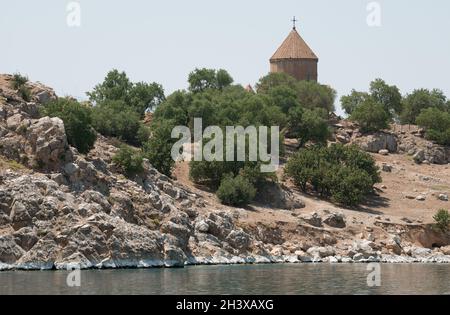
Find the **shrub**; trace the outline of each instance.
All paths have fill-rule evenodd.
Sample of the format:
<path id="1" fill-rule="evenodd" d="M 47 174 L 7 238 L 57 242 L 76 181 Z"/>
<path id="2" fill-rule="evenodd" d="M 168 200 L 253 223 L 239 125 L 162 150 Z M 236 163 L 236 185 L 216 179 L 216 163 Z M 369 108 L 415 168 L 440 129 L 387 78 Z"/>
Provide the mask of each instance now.
<path id="1" fill-rule="evenodd" d="M 226 87 L 231 85 L 233 83 L 233 79 L 228 72 L 222 69 L 218 70 L 202 68 L 203 69 L 196 69 L 190 73 L 188 78 L 189 86 L 189 90 L 195 93 L 202 92 L 208 89 L 218 89 L 220 90 Z"/>
<path id="2" fill-rule="evenodd" d="M 20 96 L 24 101 L 29 102 L 31 101 L 31 92 L 29 88 L 26 86 L 24 85 L 19 87 L 18 92 Z"/>
<path id="3" fill-rule="evenodd" d="M 147 158 L 152 165 L 154 167 L 160 172 L 170 177 L 174 166 L 175 162 L 172 158 L 171 153 L 172 147 L 176 140 L 171 138 L 171 133 L 174 125 L 173 122 L 168 121 L 164 121 L 164 123 L 158 124 L 152 126 L 152 134 L 149 140 L 143 145 L 144 157 Z"/>
<path id="4" fill-rule="evenodd" d="M 47 103 L 42 109 L 42 114 L 51 117 L 58 117 L 63 120 L 67 137 L 69 144 L 77 148 L 80 153 L 88 153 L 93 146 L 96 140 L 96 134 L 92 127 L 91 109 L 81 104 L 75 100 L 67 98 L 58 98 L 60 99 Z"/>
<path id="5" fill-rule="evenodd" d="M 371 97 L 370 96 L 369 94 L 364 92 L 359 92 L 355 90 L 352 90 L 350 95 L 344 96 L 341 97 L 341 106 L 348 115 L 350 115 L 362 104 Z"/>
<path id="6" fill-rule="evenodd" d="M 103 135 L 109 137 L 116 137 L 132 145 L 139 145 L 141 144 L 138 138 L 138 132 L 141 126 L 139 114 L 129 107 L 122 101 L 110 101 L 96 105 L 93 109 L 93 125 L 96 130 Z"/>
<path id="7" fill-rule="evenodd" d="M 307 193 L 309 185 L 315 191 L 325 197 L 330 197 L 336 202 L 351 206 L 359 204 L 372 190 L 375 183 L 381 182 L 379 170 L 371 156 L 355 147 L 345 147 L 341 145 L 333 145 L 329 147 L 315 147 L 300 150 L 289 159 L 285 168 L 285 174 L 293 180 L 295 185 Z"/>
<path id="8" fill-rule="evenodd" d="M 329 137 L 330 133 L 327 120 L 323 117 L 328 114 L 322 109 L 318 108 L 314 110 L 304 110 L 300 107 L 296 107 L 289 111 L 288 119 L 288 123 L 289 129 L 294 137 L 299 138 L 301 147 L 305 145 L 308 141 L 312 141 L 316 143 L 325 143 Z"/>
<path id="9" fill-rule="evenodd" d="M 132 83 L 127 76 L 125 72 L 120 72 L 114 69 L 108 73 L 103 82 L 94 87 L 93 91 L 87 93 L 91 101 L 97 104 L 107 104 L 111 102 L 121 101 L 128 109 L 136 112 L 139 116 L 139 118 L 143 118 L 146 110 L 155 108 L 165 99 L 163 87 L 156 83 L 151 83 L 149 84 L 144 82 Z"/>
<path id="10" fill-rule="evenodd" d="M 424 109 L 431 108 L 433 107 L 442 110 L 448 110 L 447 100 L 443 92 L 437 89 L 431 90 L 423 89 L 414 90 L 414 91 L 405 97 L 403 101 L 403 109 L 401 115 L 401 119 L 402 123 L 415 124 L 417 118 Z"/>
<path id="11" fill-rule="evenodd" d="M 438 228 L 444 231 L 446 231 L 447 230 L 450 223 L 450 215 L 448 210 L 444 209 L 440 209 L 435 215 L 433 218 L 435 221 Z"/>
<path id="12" fill-rule="evenodd" d="M 441 110 L 433 107 L 422 110 L 421 114 L 417 117 L 416 121 L 418 125 L 426 129 L 426 138 L 430 140 L 434 141 L 442 145 L 450 145 L 450 113 Z"/>
<path id="13" fill-rule="evenodd" d="M 355 121 L 360 125 L 362 132 L 372 132 L 377 131 L 388 128 L 390 118 L 388 113 L 387 113 L 382 105 L 376 102 L 371 99 L 367 99 L 369 100 L 364 101 L 361 105 L 354 110 L 351 116 L 351 120 Z"/>
<path id="14" fill-rule="evenodd" d="M 143 158 L 141 153 L 136 151 L 129 147 L 124 145 L 120 148 L 118 152 L 114 155 L 113 160 L 114 163 L 119 166 L 126 175 L 131 176 L 135 174 L 143 173 Z"/>
<path id="15" fill-rule="evenodd" d="M 224 177 L 221 182 L 219 188 L 216 193 L 218 198 L 223 204 L 233 206 L 244 206 L 250 203 L 254 198 L 256 194 L 256 189 L 247 179 L 240 175 L 234 177 L 231 174 Z"/>
<path id="16" fill-rule="evenodd" d="M 28 77 L 22 75 L 18 73 L 15 73 L 13 76 L 12 81 L 12 85 L 13 89 L 18 90 L 25 85 L 28 81 L 29 80 Z"/>
<path id="17" fill-rule="evenodd" d="M 359 169 L 347 167 L 341 167 L 331 174 L 332 178 L 331 180 L 330 191 L 332 198 L 335 202 L 349 206 L 355 206 L 362 202 L 367 195 L 372 191 L 373 183 L 371 178 L 367 172 Z"/>

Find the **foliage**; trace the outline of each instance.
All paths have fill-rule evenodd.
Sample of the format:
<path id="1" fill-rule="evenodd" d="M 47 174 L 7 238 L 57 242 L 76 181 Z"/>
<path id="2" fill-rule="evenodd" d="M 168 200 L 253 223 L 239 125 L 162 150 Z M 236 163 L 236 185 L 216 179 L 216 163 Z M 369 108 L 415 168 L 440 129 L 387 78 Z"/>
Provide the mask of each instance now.
<path id="1" fill-rule="evenodd" d="M 305 192 L 307 192 L 309 186 L 315 191 L 325 197 L 330 197 L 336 202 L 351 206 L 359 204 L 366 196 L 372 192 L 373 185 L 381 181 L 379 170 L 371 156 L 355 147 L 345 147 L 341 145 L 333 145 L 329 147 L 315 147 L 302 149 L 291 157 L 286 165 L 285 172 L 288 177 L 292 178 L 294 184 Z"/>
<path id="2" fill-rule="evenodd" d="M 285 73 L 270 73 L 260 79 L 256 86 L 257 93 L 263 94 L 268 93 L 273 89 L 279 87 L 286 87 L 296 91 L 297 82 L 299 82 L 293 77 Z"/>
<path id="3" fill-rule="evenodd" d="M 352 120 L 358 122 L 363 132 L 370 132 L 377 131 L 388 128 L 389 124 L 389 116 L 381 104 L 378 103 L 371 99 L 367 99 L 369 100 L 364 101 L 361 105 L 354 110 L 350 118 Z"/>
<path id="4" fill-rule="evenodd" d="M 330 87 L 325 85 L 322 85 L 314 81 L 299 81 L 296 88 L 300 103 L 306 108 L 311 109 L 321 108 L 329 112 L 334 112 L 334 103 L 336 96 L 336 91 Z"/>
<path id="5" fill-rule="evenodd" d="M 330 135 L 330 131 L 328 127 L 328 123 L 325 117 L 329 114 L 322 109 L 318 108 L 314 110 L 305 109 L 305 110 L 300 107 L 294 107 L 289 112 L 288 119 L 288 123 L 289 129 L 293 136 L 297 137 L 300 141 L 300 147 L 304 146 L 308 141 L 312 141 L 316 143 L 325 144 Z"/>
<path id="6" fill-rule="evenodd" d="M 234 206 L 245 206 L 253 200 L 256 194 L 256 190 L 254 186 L 244 177 L 240 175 L 235 177 L 231 174 L 229 174 L 223 178 L 219 187 L 216 193 L 220 201 L 224 204 Z"/>
<path id="7" fill-rule="evenodd" d="M 103 135 L 109 137 L 116 137 L 130 144 L 137 145 L 141 145 L 140 140 L 138 137 L 138 132 L 141 127 L 140 118 L 138 113 L 126 105 L 125 101 L 116 100 L 118 101 L 107 101 L 97 104 L 93 109 L 92 115 L 93 119 L 93 125 L 96 130 Z"/>
<path id="8" fill-rule="evenodd" d="M 93 91 L 87 93 L 91 102 L 98 104 L 112 104 L 119 101 L 130 109 L 135 111 L 139 116 L 139 118 L 143 118 L 144 114 L 147 109 L 153 109 L 159 105 L 165 98 L 162 86 L 156 83 L 151 83 L 149 84 L 144 82 L 132 83 L 125 73 L 114 69 L 108 73 L 103 82 L 94 87 Z"/>
<path id="9" fill-rule="evenodd" d="M 233 83 L 233 79 L 228 72 L 222 69 L 218 70 L 202 68 L 203 69 L 196 69 L 190 73 L 188 78 L 189 86 L 189 90 L 195 93 L 204 91 L 208 89 L 217 89 L 221 90 L 226 87 L 231 85 Z"/>
<path id="10" fill-rule="evenodd" d="M 393 117 L 400 114 L 402 110 L 402 96 L 397 86 L 393 85 L 391 86 L 387 84 L 383 79 L 377 79 L 372 81 L 370 85 L 370 90 L 371 96 L 374 100 L 376 102 L 382 105 L 384 109 L 389 115 L 391 117 Z"/>
<path id="11" fill-rule="evenodd" d="M 173 161 L 171 154 L 172 147 L 176 140 L 172 139 L 171 136 L 172 130 L 175 125 L 173 121 L 165 121 L 162 123 L 156 124 L 152 126 L 152 134 L 149 140 L 144 144 L 143 149 L 144 153 L 144 157 L 147 158 L 152 165 L 154 167 L 160 172 L 168 176 L 171 176 L 172 170 L 175 164 L 175 161 Z"/>
<path id="12" fill-rule="evenodd" d="M 430 140 L 435 141 L 439 144 L 444 145 L 450 145 L 450 113 L 442 111 L 435 107 L 432 107 L 422 110 L 421 114 L 417 117 L 416 122 L 418 125 L 426 129 L 426 138 Z"/>
<path id="13" fill-rule="evenodd" d="M 20 96 L 23 100 L 27 102 L 31 101 L 31 92 L 29 88 L 26 86 L 24 85 L 19 87 L 18 92 Z"/>
<path id="14" fill-rule="evenodd" d="M 355 90 L 352 90 L 350 95 L 344 96 L 341 97 L 341 106 L 344 111 L 349 115 L 350 115 L 362 104 L 371 97 L 368 93 L 363 92 L 359 92 Z"/>
<path id="15" fill-rule="evenodd" d="M 446 97 L 441 90 L 433 89 L 435 90 L 419 89 L 414 91 L 405 97 L 403 103 L 403 110 L 401 114 L 401 119 L 402 123 L 415 124 L 417 118 L 424 109 L 431 108 L 433 107 L 443 111 L 449 111 L 449 109 Z"/>
<path id="16" fill-rule="evenodd" d="M 13 76 L 12 81 L 12 86 L 14 90 L 18 90 L 25 85 L 28 81 L 29 80 L 28 77 L 24 76 L 19 73 L 15 73 Z"/>
<path id="17" fill-rule="evenodd" d="M 88 153 L 94 145 L 96 138 L 96 134 L 92 127 L 91 108 L 88 107 L 81 104 L 75 100 L 67 98 L 58 98 L 60 99 L 47 103 L 42 109 L 42 114 L 51 117 L 58 117 L 63 120 L 67 137 L 69 144 L 77 148 L 80 153 Z"/>
<path id="18" fill-rule="evenodd" d="M 325 85 L 322 85 L 314 81 L 299 81 L 285 73 L 272 73 L 260 79 L 256 86 L 258 94 L 267 94 L 273 96 L 273 93 L 279 96 L 281 92 L 286 96 L 289 90 L 289 94 L 295 93 L 297 100 L 297 104 L 300 104 L 304 107 L 309 109 L 322 108 L 329 112 L 334 111 L 334 103 L 336 96 L 336 91 L 330 87 Z M 286 113 L 292 105 L 292 100 L 289 100 L 290 106 L 286 106 L 282 102 L 278 104 L 283 110 Z M 278 91 L 273 92 L 274 88 Z M 292 98 L 290 94 L 288 98 Z M 278 101 L 280 100 L 278 96 Z"/>
<path id="19" fill-rule="evenodd" d="M 114 154 L 113 161 L 114 163 L 119 166 L 126 175 L 130 176 L 144 172 L 143 171 L 143 158 L 141 153 L 129 147 L 130 146 L 123 145 L 115 155 Z"/>
<path id="20" fill-rule="evenodd" d="M 438 228 L 444 231 L 448 230 L 448 227 L 450 223 L 450 215 L 448 210 L 444 209 L 443 209 L 438 210 L 438 211 L 433 218 L 435 221 Z"/>

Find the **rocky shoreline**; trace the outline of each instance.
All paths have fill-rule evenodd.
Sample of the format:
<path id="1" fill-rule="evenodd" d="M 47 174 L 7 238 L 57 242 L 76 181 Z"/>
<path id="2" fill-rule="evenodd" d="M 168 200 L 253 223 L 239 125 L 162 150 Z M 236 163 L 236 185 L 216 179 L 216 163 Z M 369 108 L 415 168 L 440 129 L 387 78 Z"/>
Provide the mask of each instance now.
<path id="1" fill-rule="evenodd" d="M 437 254 L 426 257 L 419 257 L 388 255 L 382 255 L 379 257 L 371 257 L 367 259 L 356 257 L 357 261 L 349 257 L 332 256 L 323 258 L 315 257 L 299 257 L 294 255 L 278 257 L 252 256 L 248 257 L 241 257 L 235 256 L 230 258 L 224 257 L 196 258 L 190 259 L 183 263 L 174 261 L 148 260 L 139 261 L 139 262 L 127 260 L 113 262 L 109 261 L 102 262 L 98 264 L 89 263 L 69 262 L 61 264 L 57 263 L 32 263 L 12 265 L 0 263 L 0 271 L 41 271 L 82 269 L 80 270 L 125 269 L 173 268 L 181 268 L 189 266 L 228 265 L 250 265 L 273 264 L 350 264 L 354 263 L 363 264 L 375 263 L 388 264 L 450 264 L 450 255 Z"/>
<path id="2" fill-rule="evenodd" d="M 205 192 L 162 175 L 145 160 L 143 164 L 144 171 L 139 176 L 125 177 L 114 165 L 112 158 L 118 150 L 113 141 L 99 135 L 94 148 L 85 156 L 68 144 L 63 122 L 60 118 L 39 117 L 38 108 L 41 101 L 57 97 L 52 90 L 41 85 L 32 85 L 33 102 L 26 102 L 6 86 L 0 87 L 0 270 L 58 270 L 76 267 L 83 269 L 174 267 L 195 265 L 294 263 L 450 263 L 450 235 L 416 219 L 390 217 L 354 211 L 345 215 L 342 210 L 325 208 L 312 212 L 298 193 L 282 185 L 267 192 L 269 199 L 251 209 L 240 209 L 223 206 Z"/>

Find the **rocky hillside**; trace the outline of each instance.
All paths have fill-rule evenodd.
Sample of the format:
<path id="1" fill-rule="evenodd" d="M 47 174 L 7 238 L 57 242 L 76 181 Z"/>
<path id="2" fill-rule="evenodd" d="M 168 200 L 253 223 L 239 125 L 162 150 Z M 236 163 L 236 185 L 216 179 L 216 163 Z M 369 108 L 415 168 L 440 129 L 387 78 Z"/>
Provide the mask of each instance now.
<path id="1" fill-rule="evenodd" d="M 84 156 L 68 144 L 63 122 L 59 118 L 39 117 L 39 105 L 56 97 L 53 90 L 40 84 L 26 83 L 31 91 L 31 101 L 27 102 L 11 86 L 12 76 L 0 75 L 0 269 L 61 269 L 76 264 L 84 268 L 145 267 L 158 266 L 183 266 L 187 264 L 211 264 L 327 261 L 332 262 L 365 262 L 370 261 L 403 262 L 425 261 L 450 262 L 450 236 L 435 229 L 430 224 L 430 215 L 420 216 L 414 211 L 405 215 L 406 209 L 391 208 L 382 193 L 360 209 L 342 209 L 331 204 L 299 193 L 287 181 L 281 188 L 268 191 L 273 197 L 270 204 L 262 200 L 248 209 L 231 208 L 219 204 L 214 195 L 191 184 L 187 177 L 185 163 L 178 164 L 174 181 L 159 173 L 145 160 L 142 175 L 125 178 L 116 168 L 111 159 L 117 150 L 113 140 L 99 136 L 93 150 Z M 390 184 L 394 172 L 404 172 L 404 180 L 412 184 L 410 170 L 401 165 L 414 163 L 402 155 L 396 157 L 398 164 L 385 160 L 383 177 L 388 180 L 380 190 L 388 190 L 386 199 L 393 203 L 404 203 L 405 199 L 397 195 L 396 187 Z M 395 151 L 388 139 L 379 146 L 343 126 L 337 126 L 337 140 L 346 142 L 363 141 L 370 151 L 383 153 L 377 158 L 390 159 L 389 151 L 396 152 L 402 145 L 398 135 L 391 135 L 396 141 Z M 424 148 L 423 161 L 435 163 Z M 416 159 L 418 153 L 405 145 L 404 149 Z M 433 182 L 439 178 L 429 177 L 427 184 Z M 430 212 L 435 210 L 432 206 L 426 207 Z"/>

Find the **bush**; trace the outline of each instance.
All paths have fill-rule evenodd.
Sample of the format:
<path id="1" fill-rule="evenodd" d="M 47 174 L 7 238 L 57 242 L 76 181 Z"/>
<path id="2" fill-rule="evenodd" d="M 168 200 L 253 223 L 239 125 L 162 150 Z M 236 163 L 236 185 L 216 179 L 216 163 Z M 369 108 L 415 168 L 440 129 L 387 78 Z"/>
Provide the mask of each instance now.
<path id="1" fill-rule="evenodd" d="M 331 179 L 330 191 L 333 201 L 349 206 L 354 206 L 360 204 L 368 194 L 372 191 L 373 183 L 371 178 L 367 172 L 356 168 L 342 167 L 331 173 L 332 178 Z"/>
<path id="2" fill-rule="evenodd" d="M 28 77 L 22 75 L 18 73 L 15 73 L 13 76 L 12 81 L 12 85 L 13 89 L 18 90 L 25 85 L 28 81 L 29 80 Z"/>
<path id="3" fill-rule="evenodd" d="M 24 101 L 29 102 L 31 101 L 31 92 L 29 88 L 26 86 L 24 85 L 19 87 L 18 92 L 20 96 Z"/>
<path id="4" fill-rule="evenodd" d="M 141 153 L 137 152 L 131 148 L 127 146 L 122 146 L 117 153 L 113 156 L 113 162 L 121 168 L 124 173 L 128 176 L 130 176 L 144 172 L 143 171 L 143 158 Z"/>
<path id="5" fill-rule="evenodd" d="M 96 140 L 96 134 L 92 127 L 91 108 L 87 107 L 72 99 L 66 98 L 60 98 L 60 99 L 47 103 L 42 109 L 42 115 L 53 117 L 58 117 L 63 120 L 67 137 L 69 144 L 77 148 L 80 153 L 88 153 L 93 146 Z"/>
<path id="6" fill-rule="evenodd" d="M 176 140 L 171 138 L 171 133 L 174 126 L 173 122 L 165 121 L 161 124 L 157 124 L 152 126 L 152 134 L 149 140 L 143 145 L 144 157 L 147 158 L 152 165 L 154 167 L 160 172 L 170 177 L 174 166 L 175 162 L 172 158 L 171 153 L 172 147 Z"/>
<path id="7" fill-rule="evenodd" d="M 303 147 L 308 141 L 312 141 L 316 143 L 325 143 L 329 137 L 330 133 L 327 120 L 323 117 L 325 117 L 329 114 L 322 109 L 318 108 L 314 110 L 304 110 L 300 107 L 290 109 L 288 117 L 288 123 L 289 129 L 293 136 L 297 137 L 300 141 L 300 146 Z"/>
<path id="8" fill-rule="evenodd" d="M 110 101 L 96 105 L 93 109 L 93 125 L 96 130 L 103 135 L 109 137 L 116 137 L 132 145 L 141 145 L 138 133 L 141 126 L 140 118 L 139 114 L 129 107 L 122 101 Z"/>
<path id="9" fill-rule="evenodd" d="M 230 173 L 230 175 L 225 176 L 221 182 L 220 186 L 216 193 L 218 198 L 223 204 L 233 206 L 245 206 L 251 202 L 254 198 L 256 194 L 256 189 L 247 179 L 240 175 L 234 177 Z"/>
<path id="10" fill-rule="evenodd" d="M 415 124 L 417 117 L 421 114 L 422 110 L 429 108 L 436 108 L 443 111 L 447 111 L 449 110 L 446 97 L 442 91 L 436 89 L 432 90 L 423 89 L 414 90 L 414 91 L 405 97 L 403 101 L 403 110 L 401 114 L 401 119 L 402 123 Z"/>
<path id="11" fill-rule="evenodd" d="M 355 121 L 360 125 L 362 132 L 373 132 L 388 128 L 390 118 L 388 113 L 387 113 L 382 105 L 370 99 L 364 101 L 361 105 L 354 110 L 351 116 L 351 120 Z"/>
<path id="12" fill-rule="evenodd" d="M 289 159 L 285 168 L 285 174 L 293 180 L 295 185 L 307 193 L 309 185 L 316 192 L 325 197 L 330 197 L 336 202 L 351 206 L 359 204 L 372 190 L 375 183 L 381 182 L 379 170 L 371 156 L 355 147 L 345 147 L 341 145 L 333 145 L 329 147 L 315 147 L 300 150 Z"/>
<path id="13" fill-rule="evenodd" d="M 426 138 L 430 140 L 434 141 L 442 145 L 450 145 L 450 113 L 437 109 L 433 107 L 422 110 L 421 114 L 417 117 L 416 122 L 418 125 L 426 129 Z"/>
<path id="14" fill-rule="evenodd" d="M 149 84 L 144 82 L 132 83 L 127 76 L 125 72 L 120 72 L 114 69 L 108 73 L 103 82 L 94 87 L 93 91 L 87 93 L 91 102 L 98 104 L 110 104 L 118 101 L 122 102 L 127 109 L 135 111 L 139 116 L 139 118 L 143 118 L 146 110 L 155 108 L 165 99 L 163 87 L 156 83 L 151 83 Z"/>
<path id="15" fill-rule="evenodd" d="M 450 223 L 450 215 L 448 211 L 449 210 L 441 209 L 440 208 L 433 218 L 436 222 L 437 227 L 442 230 L 445 231 L 447 230 Z"/>
<path id="16" fill-rule="evenodd" d="M 350 95 L 344 96 L 341 97 L 341 106 L 344 111 L 349 115 L 353 115 L 351 114 L 362 104 L 371 97 L 370 96 L 369 94 L 364 92 L 359 92 L 355 90 L 352 90 Z"/>
<path id="17" fill-rule="evenodd" d="M 233 83 L 233 79 L 228 72 L 222 69 L 218 70 L 210 69 L 202 68 L 204 69 L 196 69 L 190 73 L 188 78 L 189 86 L 189 90 L 195 93 L 202 92 L 208 89 L 217 89 L 221 90 L 226 87 L 231 85 Z"/>
<path id="18" fill-rule="evenodd" d="M 334 111 L 334 103 L 336 95 L 336 91 L 330 87 L 325 85 L 322 85 L 314 81 L 299 81 L 287 74 L 283 73 L 270 73 L 270 74 L 260 79 L 256 87 L 258 94 L 270 94 L 275 93 L 271 90 L 283 88 L 282 94 L 286 94 L 287 89 L 294 91 L 297 99 L 297 102 L 306 108 L 311 109 L 320 108 L 324 109 L 328 112 Z M 286 106 L 281 104 L 284 110 L 286 110 Z M 276 94 L 280 94 L 280 90 L 277 91 Z"/>

